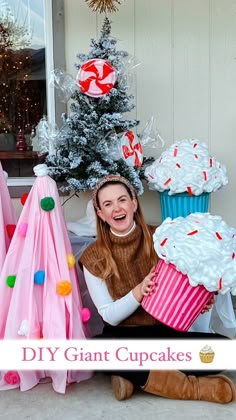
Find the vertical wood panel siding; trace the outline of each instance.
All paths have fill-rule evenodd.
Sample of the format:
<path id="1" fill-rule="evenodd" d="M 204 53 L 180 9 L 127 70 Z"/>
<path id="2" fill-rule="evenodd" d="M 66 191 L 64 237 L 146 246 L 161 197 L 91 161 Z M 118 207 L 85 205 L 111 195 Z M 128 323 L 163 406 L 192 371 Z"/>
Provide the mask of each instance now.
<path id="1" fill-rule="evenodd" d="M 229 185 L 211 196 L 211 212 L 222 216 L 227 223 L 236 227 L 236 54 L 236 0 L 124 0 L 117 13 L 109 15 L 113 22 L 113 36 L 119 40 L 118 47 L 127 50 L 141 64 L 137 68 L 132 79 L 131 87 L 136 99 L 136 107 L 132 114 L 140 120 L 139 133 L 151 116 L 156 117 L 166 148 L 174 141 L 186 138 L 197 138 L 208 143 L 211 153 L 219 160 L 227 166 L 229 177 Z M 84 0 L 65 0 L 66 67 L 68 72 L 76 76 L 76 71 L 73 66 L 77 52 L 88 52 L 90 38 L 98 36 L 104 16 L 91 11 Z M 160 223 L 158 194 L 145 188 L 145 192 L 141 198 L 147 220 L 152 223 Z M 65 212 L 67 220 L 76 220 L 83 216 L 90 194 L 86 193 L 65 203 Z M 150 150 L 157 158 L 163 149 Z"/>

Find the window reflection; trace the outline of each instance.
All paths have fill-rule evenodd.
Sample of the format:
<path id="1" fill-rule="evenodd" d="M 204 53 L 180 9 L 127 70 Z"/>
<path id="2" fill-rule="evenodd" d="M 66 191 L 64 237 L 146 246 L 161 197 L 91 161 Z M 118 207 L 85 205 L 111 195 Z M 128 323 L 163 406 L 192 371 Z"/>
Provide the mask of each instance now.
<path id="1" fill-rule="evenodd" d="M 45 45 L 44 34 L 44 17 L 43 0 L 8 0 L 0 3 L 0 121 L 0 157 L 3 168 L 7 171 L 9 176 L 31 176 L 33 167 L 37 159 L 37 152 L 33 150 L 32 139 L 35 127 L 43 116 L 47 114 L 46 103 Z"/>

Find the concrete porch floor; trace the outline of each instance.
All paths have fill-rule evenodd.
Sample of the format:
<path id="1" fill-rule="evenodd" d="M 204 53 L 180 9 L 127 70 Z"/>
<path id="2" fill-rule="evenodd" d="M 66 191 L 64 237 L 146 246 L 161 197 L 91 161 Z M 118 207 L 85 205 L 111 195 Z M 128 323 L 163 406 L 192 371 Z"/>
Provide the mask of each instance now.
<path id="1" fill-rule="evenodd" d="M 140 391 L 133 395 L 131 399 L 120 402 L 116 401 L 112 395 L 110 383 L 110 378 L 101 374 L 97 374 L 90 380 L 77 384 L 73 384 L 69 386 L 65 394 L 59 394 L 54 391 L 50 383 L 39 384 L 34 388 L 26 392 L 22 392 L 18 390 L 2 391 L 0 394 L 0 419 L 7 420 L 24 420 L 28 419 L 39 420 L 96 420 L 100 419 L 107 420 L 129 419 L 168 420 L 172 419 L 177 420 L 183 419 L 200 420 L 221 420 L 223 419 L 232 420 L 236 419 L 236 402 L 229 404 L 218 404 L 201 401 L 187 401 L 171 400 L 158 397 Z M 236 371 L 226 372 L 236 385 Z"/>

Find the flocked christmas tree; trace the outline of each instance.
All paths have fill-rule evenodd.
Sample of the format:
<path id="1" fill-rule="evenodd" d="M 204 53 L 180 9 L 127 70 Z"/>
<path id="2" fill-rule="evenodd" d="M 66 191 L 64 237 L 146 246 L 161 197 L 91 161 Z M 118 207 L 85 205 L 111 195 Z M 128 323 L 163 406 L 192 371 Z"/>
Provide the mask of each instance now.
<path id="1" fill-rule="evenodd" d="M 127 134 L 133 136 L 132 128 L 138 125 L 139 121 L 135 119 L 125 119 L 124 114 L 134 109 L 133 96 L 129 94 L 129 85 L 126 68 L 130 57 L 126 51 L 117 51 L 116 46 L 117 41 L 111 36 L 111 22 L 105 17 L 99 40 L 91 39 L 91 51 L 87 55 L 83 54 L 78 55 L 81 64 L 75 64 L 80 73 L 82 67 L 86 73 L 86 66 L 90 65 L 87 71 L 91 70 L 91 60 L 96 59 L 95 61 L 104 60 L 106 65 L 103 69 L 103 78 L 112 73 L 115 77 L 114 84 L 110 87 L 110 91 L 99 96 L 89 96 L 88 85 L 92 89 L 91 81 L 98 70 L 92 65 L 91 77 L 75 88 L 71 96 L 72 102 L 70 115 L 63 114 L 63 124 L 55 143 L 53 152 L 49 152 L 46 159 L 50 174 L 54 179 L 65 183 L 64 190 L 84 191 L 93 189 L 99 179 L 110 174 L 121 174 L 130 180 L 139 193 L 144 192 L 140 177 L 142 172 L 142 160 L 135 159 L 132 165 L 128 165 L 121 152 L 121 135 Z M 143 151 L 140 143 L 135 145 L 134 149 L 128 152 L 127 157 Z M 98 78 L 96 82 L 98 87 L 99 83 Z M 101 89 L 105 86 L 100 85 Z"/>

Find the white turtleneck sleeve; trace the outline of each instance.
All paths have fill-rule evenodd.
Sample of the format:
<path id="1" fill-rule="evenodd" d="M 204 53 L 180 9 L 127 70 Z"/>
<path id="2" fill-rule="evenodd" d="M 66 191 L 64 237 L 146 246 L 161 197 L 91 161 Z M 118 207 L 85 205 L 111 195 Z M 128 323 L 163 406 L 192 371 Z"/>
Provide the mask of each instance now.
<path id="1" fill-rule="evenodd" d="M 106 283 L 101 279 L 97 277 L 92 274 L 83 266 L 85 281 L 91 298 L 103 320 L 109 324 L 115 326 L 119 324 L 133 313 L 141 304 L 135 299 L 133 295 L 132 290 L 127 294 L 121 298 L 115 301 L 112 298 L 108 290 Z"/>

